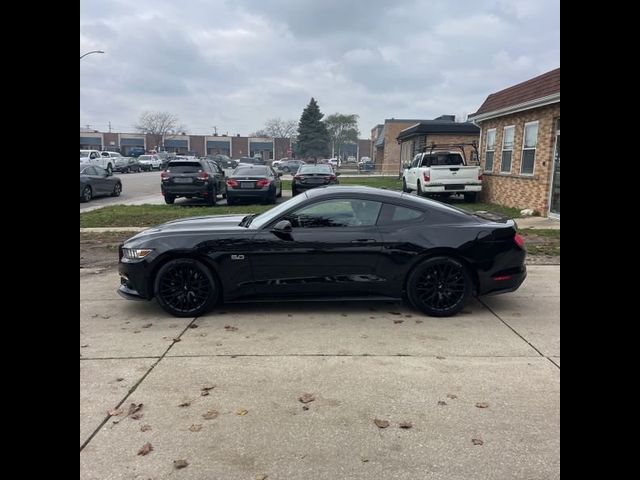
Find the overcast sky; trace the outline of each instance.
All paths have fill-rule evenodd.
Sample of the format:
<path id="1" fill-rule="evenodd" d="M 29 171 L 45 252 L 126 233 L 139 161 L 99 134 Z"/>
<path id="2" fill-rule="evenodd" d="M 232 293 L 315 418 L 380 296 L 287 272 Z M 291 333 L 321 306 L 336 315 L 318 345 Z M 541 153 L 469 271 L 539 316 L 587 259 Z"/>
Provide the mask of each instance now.
<path id="1" fill-rule="evenodd" d="M 337 112 L 360 115 L 361 138 L 369 138 L 371 129 L 386 118 L 431 119 L 443 114 L 464 115 L 476 111 L 487 95 L 560 66 L 559 0 L 383 0 L 187 0 L 166 2 L 155 0 L 80 0 L 80 54 L 99 49 L 107 53 L 87 56 L 80 61 L 80 125 L 106 131 L 110 120 L 113 131 L 130 131 L 143 111 L 167 111 L 176 114 L 191 134 L 212 134 L 214 125 L 219 133 L 246 135 L 262 127 L 268 118 L 298 119 L 313 95 L 325 115 Z"/>

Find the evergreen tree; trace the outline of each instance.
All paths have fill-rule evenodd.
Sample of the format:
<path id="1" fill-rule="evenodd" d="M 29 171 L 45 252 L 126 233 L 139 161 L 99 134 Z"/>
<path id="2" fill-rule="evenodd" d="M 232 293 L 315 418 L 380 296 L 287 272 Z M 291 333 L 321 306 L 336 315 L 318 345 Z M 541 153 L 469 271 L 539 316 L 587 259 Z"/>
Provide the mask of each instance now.
<path id="1" fill-rule="evenodd" d="M 297 155 L 304 158 L 313 158 L 317 160 L 318 157 L 327 157 L 329 153 L 329 145 L 330 141 L 326 126 L 322 120 L 323 115 L 320 110 L 317 103 L 313 97 L 303 111 L 298 126 L 298 133 L 296 149 Z"/>

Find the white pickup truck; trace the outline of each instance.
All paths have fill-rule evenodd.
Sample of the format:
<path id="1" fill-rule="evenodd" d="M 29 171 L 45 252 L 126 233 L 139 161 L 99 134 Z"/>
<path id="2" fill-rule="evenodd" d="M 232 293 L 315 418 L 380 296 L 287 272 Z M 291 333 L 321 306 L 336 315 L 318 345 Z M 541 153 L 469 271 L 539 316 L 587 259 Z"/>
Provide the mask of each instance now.
<path id="1" fill-rule="evenodd" d="M 416 154 L 410 165 L 405 165 L 402 178 L 403 191 L 407 192 L 416 191 L 418 195 L 423 196 L 430 194 L 437 195 L 464 194 L 465 201 L 472 202 L 476 200 L 477 194 L 482 188 L 482 171 L 480 166 L 467 165 L 464 156 L 460 151 L 440 150 L 434 150 Z"/>
<path id="2" fill-rule="evenodd" d="M 104 153 L 110 153 L 108 152 L 101 152 L 97 150 L 80 150 L 80 163 L 88 163 L 99 166 L 112 173 L 115 162 L 115 159 L 108 155 L 101 155 Z"/>

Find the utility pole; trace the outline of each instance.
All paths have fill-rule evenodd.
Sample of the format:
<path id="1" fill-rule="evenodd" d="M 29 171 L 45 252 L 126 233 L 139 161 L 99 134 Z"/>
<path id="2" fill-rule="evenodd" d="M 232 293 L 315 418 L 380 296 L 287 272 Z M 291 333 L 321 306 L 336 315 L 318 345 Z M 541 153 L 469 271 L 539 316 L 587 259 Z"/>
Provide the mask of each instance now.
<path id="1" fill-rule="evenodd" d="M 214 136 L 217 136 L 217 126 L 214 126 L 212 127 L 214 131 Z"/>
<path id="2" fill-rule="evenodd" d="M 111 123 L 110 120 L 108 126 L 109 124 L 109 132 L 110 134 L 112 130 L 111 129 Z"/>

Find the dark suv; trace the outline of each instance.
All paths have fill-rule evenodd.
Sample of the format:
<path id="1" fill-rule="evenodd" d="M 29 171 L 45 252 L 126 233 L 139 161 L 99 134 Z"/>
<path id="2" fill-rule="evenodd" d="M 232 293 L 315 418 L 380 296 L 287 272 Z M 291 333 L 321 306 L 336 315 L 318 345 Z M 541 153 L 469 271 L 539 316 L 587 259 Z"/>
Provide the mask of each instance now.
<path id="1" fill-rule="evenodd" d="M 216 205 L 217 195 L 222 195 L 222 198 L 226 198 L 226 186 L 224 170 L 213 160 L 202 159 L 200 160 L 174 160 L 169 162 L 165 170 L 161 174 L 161 190 L 167 204 L 173 204 L 176 198 L 181 197 L 191 198 L 195 197 L 205 199 L 209 205 Z"/>

